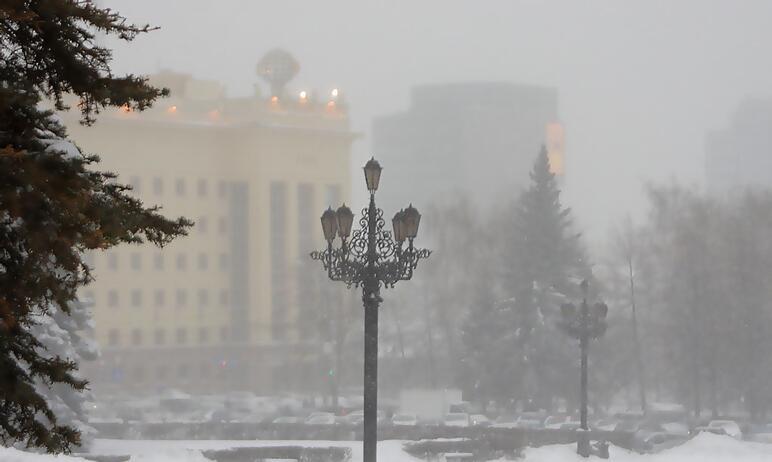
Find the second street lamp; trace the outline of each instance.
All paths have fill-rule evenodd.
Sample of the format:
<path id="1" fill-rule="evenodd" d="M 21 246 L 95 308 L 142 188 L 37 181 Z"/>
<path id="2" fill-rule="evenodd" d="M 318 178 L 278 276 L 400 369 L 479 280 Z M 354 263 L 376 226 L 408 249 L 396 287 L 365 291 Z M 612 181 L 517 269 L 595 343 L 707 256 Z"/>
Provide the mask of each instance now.
<path id="1" fill-rule="evenodd" d="M 606 319 L 608 308 L 605 303 L 596 303 L 590 307 L 587 302 L 588 286 L 587 280 L 583 280 L 580 285 L 582 292 L 582 301 L 579 309 L 570 303 L 561 305 L 562 327 L 569 335 L 579 340 L 581 359 L 580 393 L 581 405 L 580 415 L 581 425 L 581 431 L 578 436 L 577 447 L 577 453 L 584 457 L 589 457 L 591 451 L 588 432 L 589 431 L 587 419 L 588 415 L 588 351 L 590 339 L 598 338 L 604 334 L 607 326 Z"/>
<path id="2" fill-rule="evenodd" d="M 310 258 L 321 261 L 331 280 L 344 282 L 348 287 L 361 287 L 364 310 L 364 406 L 363 462 L 376 462 L 377 426 L 377 370 L 378 348 L 378 311 L 381 300 L 380 289 L 393 287 L 398 281 L 411 279 L 419 260 L 429 257 L 430 250 L 416 248 L 413 243 L 418 231 L 421 215 L 412 205 L 396 214 L 392 220 L 393 234 L 384 229 L 385 223 L 382 210 L 375 206 L 375 193 L 379 186 L 381 167 L 375 159 L 370 159 L 363 169 L 368 190 L 370 194 L 369 206 L 363 210 L 359 222 L 360 228 L 351 232 L 353 213 L 344 204 L 334 212 L 330 206 L 320 218 L 327 246 L 325 250 L 312 252 Z M 337 234 L 340 239 L 340 248 L 335 248 L 334 243 Z"/>

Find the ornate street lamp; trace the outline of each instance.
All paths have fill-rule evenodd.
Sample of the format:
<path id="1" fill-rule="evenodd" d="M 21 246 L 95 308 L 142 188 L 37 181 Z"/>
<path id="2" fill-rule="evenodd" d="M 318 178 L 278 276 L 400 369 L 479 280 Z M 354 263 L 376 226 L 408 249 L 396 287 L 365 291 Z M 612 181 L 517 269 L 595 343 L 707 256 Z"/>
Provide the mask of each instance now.
<path id="1" fill-rule="evenodd" d="M 430 250 L 415 248 L 413 242 L 417 235 L 421 215 L 412 205 L 396 214 L 392 220 L 393 234 L 384 229 L 385 223 L 382 210 L 375 206 L 375 193 L 378 189 L 382 167 L 374 158 L 364 165 L 365 180 L 370 196 L 369 206 L 363 210 L 359 223 L 361 228 L 351 232 L 353 213 L 344 204 L 336 212 L 329 208 L 322 214 L 321 223 L 327 246 L 325 250 L 312 252 L 310 258 L 321 261 L 331 280 L 344 282 L 348 287 L 362 287 L 364 311 L 364 409 L 363 462 L 376 462 L 377 422 L 377 369 L 378 347 L 378 310 L 381 300 L 380 289 L 393 287 L 399 281 L 411 279 L 419 260 L 429 257 Z M 335 248 L 334 243 L 336 231 L 340 240 L 340 247 Z"/>
<path id="2" fill-rule="evenodd" d="M 571 303 L 563 304 L 561 308 L 562 321 L 561 326 L 569 335 L 579 340 L 581 355 L 581 377 L 580 381 L 581 405 L 580 415 L 581 425 L 581 431 L 578 436 L 577 447 L 577 453 L 584 457 L 589 457 L 591 450 L 589 442 L 587 415 L 588 411 L 587 371 L 588 363 L 588 352 L 589 340 L 598 338 L 604 334 L 607 328 L 606 317 L 609 307 L 604 303 L 596 303 L 590 307 L 587 302 L 588 282 L 584 279 L 580 285 L 583 296 L 581 305 L 579 309 Z"/>

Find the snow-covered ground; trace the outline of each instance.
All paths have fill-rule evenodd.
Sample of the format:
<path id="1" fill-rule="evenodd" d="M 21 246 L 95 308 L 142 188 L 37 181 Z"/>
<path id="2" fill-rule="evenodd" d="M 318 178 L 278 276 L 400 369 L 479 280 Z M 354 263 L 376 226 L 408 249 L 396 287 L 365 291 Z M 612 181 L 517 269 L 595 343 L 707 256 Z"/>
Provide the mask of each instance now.
<path id="1" fill-rule="evenodd" d="M 149 441 L 125 440 L 97 440 L 92 452 L 103 455 L 132 455 L 131 462 L 211 462 L 201 455 L 201 450 L 240 447 L 287 445 L 303 445 L 309 447 L 328 447 L 333 446 L 350 447 L 352 451 L 352 462 L 361 462 L 361 442 L 297 441 Z M 704 433 L 681 446 L 654 454 L 642 455 L 611 447 L 610 460 L 617 462 L 751 462 L 772 461 L 772 444 L 736 441 L 730 437 Z M 575 462 L 586 461 L 575 454 L 575 445 L 555 445 L 528 449 L 524 453 L 523 462 Z M 0 462 L 84 462 L 84 459 L 74 457 L 39 455 L 25 453 L 11 449 L 0 448 Z M 385 462 L 417 462 L 421 461 L 402 451 L 402 441 L 383 441 L 378 444 L 378 459 Z"/>

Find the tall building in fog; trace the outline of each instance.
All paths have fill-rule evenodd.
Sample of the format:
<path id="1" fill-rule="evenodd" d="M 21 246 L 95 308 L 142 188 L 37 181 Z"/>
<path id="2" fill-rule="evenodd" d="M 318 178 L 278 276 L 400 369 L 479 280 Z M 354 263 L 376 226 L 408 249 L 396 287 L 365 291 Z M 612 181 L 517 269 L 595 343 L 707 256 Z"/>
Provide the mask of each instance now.
<path id="1" fill-rule="evenodd" d="M 433 202 L 451 193 L 469 194 L 478 205 L 501 199 L 497 195 L 510 193 L 525 185 L 533 162 L 543 144 L 547 147 L 553 170 L 562 176 L 564 172 L 564 133 L 558 117 L 558 98 L 557 89 L 504 83 L 460 83 L 417 86 L 412 90 L 409 108 L 404 112 L 376 118 L 373 125 L 373 152 L 384 166 L 384 175 L 400 180 L 383 196 L 389 198 L 391 208 L 405 205 L 410 200 L 419 200 L 423 203 Z"/>
<path id="2" fill-rule="evenodd" d="M 710 132 L 706 139 L 706 180 L 708 191 L 717 194 L 724 194 L 739 191 L 747 187 L 772 188 L 772 99 L 750 99 L 741 103 L 731 119 L 727 128 Z"/>
<path id="3" fill-rule="evenodd" d="M 286 53 L 276 52 L 262 60 L 258 70 L 272 83 L 269 94 L 229 99 L 220 84 L 166 71 L 150 78 L 154 84 L 170 88 L 172 96 L 158 101 L 153 109 L 139 113 L 123 110 L 102 113 L 95 127 L 84 128 L 68 118 L 72 138 L 87 152 L 97 153 L 103 158 L 99 168 L 119 173 L 119 181 L 133 185 L 135 194 L 147 204 L 159 204 L 167 217 L 186 216 L 197 223 L 188 236 L 179 238 L 165 248 L 126 245 L 89 255 L 97 279 L 81 294 L 94 300 L 96 335 L 104 355 L 94 364 L 87 365 L 87 375 L 96 388 L 150 390 L 169 386 L 188 391 L 252 390 L 259 393 L 285 389 L 302 380 L 302 362 L 310 350 L 298 321 L 313 300 L 312 288 L 300 268 L 311 250 L 322 245 L 317 216 L 325 206 L 342 202 L 349 196 L 350 149 L 353 137 L 342 95 L 330 88 L 318 96 L 309 90 L 288 93 L 285 86 L 298 66 Z"/>

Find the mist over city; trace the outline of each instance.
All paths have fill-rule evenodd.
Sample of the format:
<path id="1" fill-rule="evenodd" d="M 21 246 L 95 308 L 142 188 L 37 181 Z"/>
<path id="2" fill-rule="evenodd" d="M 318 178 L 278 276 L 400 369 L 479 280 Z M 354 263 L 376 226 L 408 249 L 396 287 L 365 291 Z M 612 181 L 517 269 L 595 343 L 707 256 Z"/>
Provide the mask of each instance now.
<path id="1" fill-rule="evenodd" d="M 298 1 L 0 0 L 0 443 L 0 460 L 26 462 L 341 461 L 561 461 L 597 458 L 625 461 L 762 461 L 772 457 L 772 69 L 766 58 L 772 38 L 772 4 L 764 1 L 392 1 Z"/>

